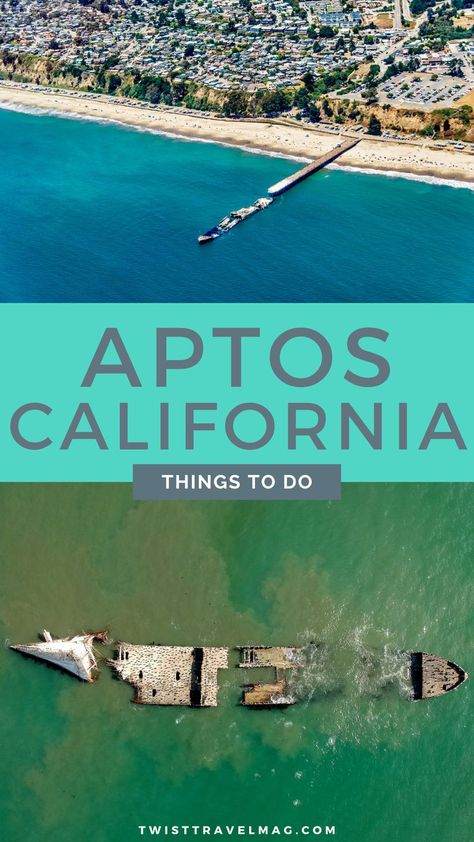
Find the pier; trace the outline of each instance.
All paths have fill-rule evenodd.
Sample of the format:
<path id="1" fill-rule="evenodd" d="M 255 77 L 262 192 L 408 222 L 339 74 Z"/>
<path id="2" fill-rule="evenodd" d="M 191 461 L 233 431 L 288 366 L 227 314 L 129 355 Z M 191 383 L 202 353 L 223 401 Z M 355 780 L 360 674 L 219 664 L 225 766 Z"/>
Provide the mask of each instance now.
<path id="1" fill-rule="evenodd" d="M 340 143 L 330 151 L 318 157 L 317 159 L 291 175 L 276 183 L 268 188 L 268 197 L 258 199 L 250 206 L 236 211 L 232 211 L 216 225 L 197 238 L 200 245 L 211 242 L 232 229 L 241 222 L 258 212 L 269 207 L 275 197 L 289 190 L 314 173 L 320 170 L 360 142 L 360 138 L 350 138 Z"/>
<path id="2" fill-rule="evenodd" d="M 334 148 L 321 156 L 295 173 L 285 178 L 268 188 L 269 195 L 273 197 L 280 195 L 321 169 L 334 161 L 344 153 L 352 148 L 360 142 L 359 138 L 351 138 L 339 144 Z"/>

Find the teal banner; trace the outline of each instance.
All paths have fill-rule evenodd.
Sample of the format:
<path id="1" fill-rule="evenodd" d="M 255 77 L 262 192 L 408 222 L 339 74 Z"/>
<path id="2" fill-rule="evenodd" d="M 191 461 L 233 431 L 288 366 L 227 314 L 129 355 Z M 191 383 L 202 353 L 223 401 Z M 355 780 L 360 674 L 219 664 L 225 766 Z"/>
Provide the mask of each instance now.
<path id="1" fill-rule="evenodd" d="M 342 481 L 472 481 L 474 477 L 474 407 L 470 379 L 474 325 L 474 305 L 261 304 L 73 305 L 4 305 L 0 312 L 0 332 L 3 388 L 0 415 L 0 481 L 132 481 L 134 464 L 210 465 L 340 464 Z"/>

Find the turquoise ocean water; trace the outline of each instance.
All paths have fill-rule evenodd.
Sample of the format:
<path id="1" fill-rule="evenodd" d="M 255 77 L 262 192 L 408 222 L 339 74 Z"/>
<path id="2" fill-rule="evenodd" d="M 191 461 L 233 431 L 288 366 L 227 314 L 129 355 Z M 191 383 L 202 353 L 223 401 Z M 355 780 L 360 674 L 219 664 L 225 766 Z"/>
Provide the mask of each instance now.
<path id="1" fill-rule="evenodd" d="M 336 838 L 345 842 L 471 842 L 473 826 L 472 681 L 446 698 L 419 704 L 408 703 L 396 651 L 411 648 L 437 652 L 474 672 L 472 590 L 474 487 L 459 485 L 346 485 L 341 503 L 132 503 L 129 485 L 4 485 L 0 486 L 0 632 L 4 640 L 28 641 L 45 627 L 59 635 L 108 626 L 112 636 L 134 641 L 197 645 L 326 642 L 325 656 L 314 661 L 297 686 L 300 703 L 284 711 L 249 712 L 238 705 L 242 675 L 232 669 L 221 675 L 218 710 L 146 709 L 131 706 L 132 689 L 113 680 L 105 667 L 97 684 L 84 687 L 69 677 L 23 659 L 5 647 L 0 650 L 1 838 L 11 842 L 71 842 L 139 839 L 137 824 L 239 824 L 336 825 Z M 316 176 L 209 248 L 199 248 L 195 237 L 230 210 L 265 194 L 266 187 L 299 165 L 294 162 L 201 143 L 188 143 L 108 125 L 0 111 L 0 298 L 11 301 L 472 301 L 474 258 L 470 244 L 474 219 L 474 193 L 466 189 L 332 170 Z"/>
<path id="2" fill-rule="evenodd" d="M 130 641 L 196 645 L 325 642 L 325 646 L 297 683 L 300 703 L 285 710 L 249 711 L 239 705 L 242 670 L 221 672 L 218 709 L 142 708 L 131 704 L 132 688 L 114 680 L 105 665 L 98 681 L 90 687 L 7 649 L 0 648 L 1 838 L 7 842 L 71 842 L 139 839 L 138 824 L 221 824 L 334 825 L 339 842 L 471 842 L 473 835 L 473 679 L 446 697 L 418 703 L 408 701 L 396 650 L 416 648 L 453 658 L 472 674 L 474 669 L 472 592 L 474 485 L 344 485 L 341 503 L 133 503 L 130 485 L 37 485 L 0 486 L 0 634 L 5 641 L 29 642 L 45 627 L 57 635 L 107 627 L 113 637 Z"/>
<path id="3" fill-rule="evenodd" d="M 298 167 L 298 162 L 202 143 L 175 140 L 111 125 L 4 111 L 0 115 L 0 298 L 7 301 L 474 301 L 474 254 L 470 245 L 474 223 L 474 191 L 433 184 L 327 169 L 277 200 L 269 209 L 207 247 L 199 247 L 196 238 L 230 211 L 265 195 L 268 186 Z"/>

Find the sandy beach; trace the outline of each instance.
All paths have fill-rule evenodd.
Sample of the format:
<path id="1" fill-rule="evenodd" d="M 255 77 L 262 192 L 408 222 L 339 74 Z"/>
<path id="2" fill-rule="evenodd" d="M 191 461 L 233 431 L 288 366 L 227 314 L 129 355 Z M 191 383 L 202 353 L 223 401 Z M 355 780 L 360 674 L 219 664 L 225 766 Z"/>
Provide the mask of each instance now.
<path id="1" fill-rule="evenodd" d="M 112 120 L 144 130 L 150 130 L 188 138 L 211 141 L 290 156 L 312 159 L 336 146 L 337 134 L 281 121 L 220 119 L 173 109 L 128 104 L 112 97 L 87 98 L 69 93 L 35 90 L 2 84 L 0 88 L 0 106 L 12 108 L 36 108 L 98 120 Z M 338 162 L 341 166 L 431 177 L 474 183 L 474 154 L 467 151 L 443 147 L 428 141 L 397 142 L 379 139 L 369 139 L 365 136 L 354 149 L 341 156 Z"/>

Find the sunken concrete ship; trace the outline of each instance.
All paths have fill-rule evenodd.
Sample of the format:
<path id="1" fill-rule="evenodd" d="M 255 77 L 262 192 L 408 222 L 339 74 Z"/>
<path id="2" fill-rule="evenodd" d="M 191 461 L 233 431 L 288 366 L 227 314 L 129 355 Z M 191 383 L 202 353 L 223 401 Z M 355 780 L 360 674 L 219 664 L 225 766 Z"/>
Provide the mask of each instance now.
<path id="1" fill-rule="evenodd" d="M 413 697 L 415 701 L 437 697 L 457 689 L 469 677 L 463 669 L 453 662 L 431 654 L 420 652 L 410 653 L 411 658 L 410 669 L 411 681 L 413 689 Z"/>
<path id="2" fill-rule="evenodd" d="M 338 144 L 330 150 L 283 179 L 269 187 L 267 197 L 257 199 L 252 205 L 231 212 L 212 228 L 198 237 L 198 242 L 202 245 L 211 242 L 234 228 L 241 222 L 258 212 L 267 208 L 276 197 L 286 192 L 326 166 L 354 147 L 360 142 L 360 138 L 351 136 L 345 139 L 340 135 Z"/>
<path id="3" fill-rule="evenodd" d="M 126 643 L 119 643 L 113 660 L 108 661 L 117 677 L 131 684 L 135 690 L 134 702 L 140 704 L 165 705 L 176 705 L 196 707 L 217 707 L 218 682 L 217 677 L 218 670 L 228 668 L 228 649 L 219 647 L 191 647 L 148 645 L 137 645 Z"/>
<path id="4" fill-rule="evenodd" d="M 263 646 L 246 646 L 240 648 L 240 668 L 270 668 L 274 671 L 273 682 L 249 684 L 244 687 L 242 698 L 242 704 L 251 707 L 285 707 L 296 703 L 296 699 L 291 692 L 287 678 L 287 671 L 304 667 L 304 649 L 293 647 Z"/>
<path id="5" fill-rule="evenodd" d="M 118 679 L 125 681 L 135 689 L 134 702 L 143 705 L 172 705 L 196 707 L 216 707 L 218 703 L 218 671 L 228 668 L 228 647 L 197 647 L 135 644 L 120 642 L 116 643 L 113 659 L 103 657 Z M 239 647 L 239 669 L 266 669 L 272 672 L 269 681 L 244 684 L 241 704 L 252 709 L 282 708 L 296 703 L 288 678 L 295 671 L 305 667 L 305 647 L 249 645 Z M 40 660 L 85 682 L 93 682 L 97 676 L 99 655 L 94 651 L 94 641 L 107 643 L 107 632 L 93 632 L 55 639 L 44 629 L 41 641 L 25 644 L 10 644 L 10 648 L 26 656 Z M 422 652 L 406 652 L 412 700 L 430 699 L 444 695 L 456 689 L 468 679 L 468 673 L 454 662 L 435 655 Z"/>
<path id="6" fill-rule="evenodd" d="M 63 638 L 53 638 L 49 631 L 45 630 L 41 633 L 44 640 L 27 644 L 12 645 L 9 647 L 24 655 L 45 661 L 49 664 L 61 670 L 71 673 L 83 681 L 92 682 L 96 679 L 98 671 L 98 665 L 93 646 L 93 640 L 107 641 L 107 632 L 95 632 Z"/>
<path id="7" fill-rule="evenodd" d="M 240 208 L 239 210 L 231 211 L 229 215 L 225 217 L 216 225 L 203 234 L 198 237 L 198 242 L 201 245 L 211 242 L 219 237 L 223 234 L 228 232 L 244 221 L 258 212 L 267 208 L 272 203 L 273 199 L 269 197 L 258 198 L 254 203 L 247 207 Z"/>

